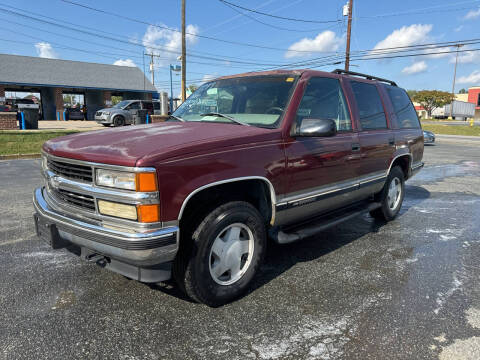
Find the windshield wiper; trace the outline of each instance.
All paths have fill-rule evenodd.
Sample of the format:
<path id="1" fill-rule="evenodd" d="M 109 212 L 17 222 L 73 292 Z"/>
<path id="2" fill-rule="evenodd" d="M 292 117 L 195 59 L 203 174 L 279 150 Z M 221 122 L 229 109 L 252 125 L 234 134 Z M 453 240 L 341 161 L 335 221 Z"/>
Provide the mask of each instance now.
<path id="1" fill-rule="evenodd" d="M 182 122 L 186 122 L 185 121 L 183 118 L 176 116 L 172 114 L 168 115 L 170 119 L 171 118 L 172 118 Z"/>
<path id="2" fill-rule="evenodd" d="M 200 114 L 200 116 L 215 116 L 225 118 L 240 125 L 249 126 L 250 126 L 249 124 L 242 122 L 232 117 L 221 113 L 213 112 L 207 112 L 209 113 Z"/>

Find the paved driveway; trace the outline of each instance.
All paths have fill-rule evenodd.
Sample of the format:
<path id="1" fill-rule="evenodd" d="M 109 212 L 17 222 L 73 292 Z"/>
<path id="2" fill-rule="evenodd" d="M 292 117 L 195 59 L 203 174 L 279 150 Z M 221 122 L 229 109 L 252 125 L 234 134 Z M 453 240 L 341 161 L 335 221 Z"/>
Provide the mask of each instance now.
<path id="1" fill-rule="evenodd" d="M 270 245 L 266 262 L 248 295 L 229 305 L 215 309 L 189 302 L 170 284 L 148 286 L 85 263 L 63 251 L 53 251 L 35 238 L 32 218 L 31 193 L 40 182 L 38 159 L 0 162 L 0 347 L 0 358 L 13 359 L 113 358 L 118 359 L 294 359 L 480 359 L 480 221 L 480 148 L 469 142 L 463 145 L 439 141 L 438 145 L 425 148 L 426 168 L 408 183 L 404 206 L 399 219 L 387 224 L 376 223 L 367 215 L 325 232 L 309 240 L 286 246 Z"/>

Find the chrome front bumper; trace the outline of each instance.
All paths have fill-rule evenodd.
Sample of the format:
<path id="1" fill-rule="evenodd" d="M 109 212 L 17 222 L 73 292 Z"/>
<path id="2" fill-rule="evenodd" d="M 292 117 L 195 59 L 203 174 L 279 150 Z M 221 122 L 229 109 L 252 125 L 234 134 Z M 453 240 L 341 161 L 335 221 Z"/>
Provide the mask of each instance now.
<path id="1" fill-rule="evenodd" d="M 174 259 L 178 249 L 178 227 L 172 226 L 145 232 L 127 232 L 75 219 L 51 207 L 45 199 L 45 187 L 35 189 L 33 200 L 36 214 L 43 222 L 55 225 L 61 238 L 83 249 L 87 249 L 91 252 L 112 259 L 112 264 L 119 262 L 135 267 L 134 271 L 170 262 Z M 137 278 L 118 270 L 114 266 L 110 269 L 130 277 Z M 142 280 L 139 271 L 138 280 Z M 156 280 L 162 281 L 167 279 Z"/>

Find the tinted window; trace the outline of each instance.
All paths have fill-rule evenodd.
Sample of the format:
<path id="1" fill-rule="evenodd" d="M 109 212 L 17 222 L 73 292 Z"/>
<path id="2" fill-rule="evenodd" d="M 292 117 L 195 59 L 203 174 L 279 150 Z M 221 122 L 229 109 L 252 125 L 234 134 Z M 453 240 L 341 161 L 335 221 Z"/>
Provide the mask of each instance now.
<path id="1" fill-rule="evenodd" d="M 153 106 L 155 110 L 160 110 L 160 103 L 156 101 L 154 103 L 153 101 Z"/>
<path id="2" fill-rule="evenodd" d="M 311 78 L 306 89 L 301 102 L 297 111 L 297 124 L 298 126 L 303 118 L 331 119 L 335 121 L 337 126 L 337 131 L 348 131 L 352 129 L 351 122 L 346 103 L 339 81 L 339 80 L 331 78 Z"/>
<path id="3" fill-rule="evenodd" d="M 138 102 L 134 102 L 129 105 L 126 109 L 129 110 L 136 110 L 140 109 L 140 102 L 136 101 Z"/>
<path id="4" fill-rule="evenodd" d="M 396 87 L 390 86 L 386 86 L 387 92 L 393 105 L 394 111 L 396 115 L 398 123 L 400 128 L 419 128 L 420 126 L 417 114 L 407 94 L 403 89 Z"/>
<path id="5" fill-rule="evenodd" d="M 376 85 L 366 83 L 353 81 L 351 82 L 352 88 L 358 107 L 361 125 L 363 130 L 374 129 L 380 129 L 387 128 L 387 123 L 382 103 Z"/>

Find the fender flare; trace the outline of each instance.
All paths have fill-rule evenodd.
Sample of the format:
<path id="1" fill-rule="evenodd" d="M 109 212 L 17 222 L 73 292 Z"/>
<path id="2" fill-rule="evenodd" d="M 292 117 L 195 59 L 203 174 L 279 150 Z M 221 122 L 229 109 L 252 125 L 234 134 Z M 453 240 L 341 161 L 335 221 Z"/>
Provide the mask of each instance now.
<path id="1" fill-rule="evenodd" d="M 197 188 L 188 194 L 188 196 L 184 200 L 180 209 L 177 221 L 180 222 L 184 211 L 190 199 L 196 194 L 208 188 L 224 184 L 249 180 L 262 180 L 267 186 L 269 190 L 270 194 L 271 209 L 272 213 L 270 221 L 270 224 L 273 225 L 275 221 L 276 197 L 275 190 L 272 183 L 266 177 L 258 176 L 247 176 L 243 177 L 233 178 L 214 182 L 206 184 Z"/>

